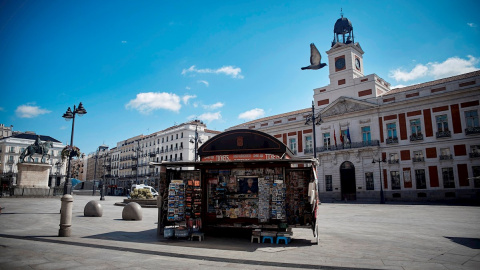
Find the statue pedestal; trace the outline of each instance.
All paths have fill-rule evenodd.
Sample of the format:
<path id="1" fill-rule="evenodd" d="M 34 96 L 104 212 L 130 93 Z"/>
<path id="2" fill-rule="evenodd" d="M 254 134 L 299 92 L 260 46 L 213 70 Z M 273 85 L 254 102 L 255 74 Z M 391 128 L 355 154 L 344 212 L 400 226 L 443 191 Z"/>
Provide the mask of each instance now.
<path id="1" fill-rule="evenodd" d="M 49 175 L 49 171 L 52 165 L 43 163 L 17 163 L 18 171 L 17 187 L 22 188 L 49 188 L 48 183 Z"/>
<path id="2" fill-rule="evenodd" d="M 52 166 L 50 164 L 40 163 L 17 163 L 18 171 L 17 185 L 14 190 L 14 195 L 19 196 L 39 196 L 41 197 L 50 195 L 50 188 L 48 185 L 49 171 Z"/>

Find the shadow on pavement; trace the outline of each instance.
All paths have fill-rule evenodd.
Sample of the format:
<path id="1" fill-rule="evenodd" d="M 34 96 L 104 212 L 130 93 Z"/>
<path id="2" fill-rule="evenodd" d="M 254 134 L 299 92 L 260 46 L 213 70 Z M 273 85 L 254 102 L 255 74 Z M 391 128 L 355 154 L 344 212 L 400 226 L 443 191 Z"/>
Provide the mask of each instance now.
<path id="1" fill-rule="evenodd" d="M 260 260 L 245 259 L 229 258 L 209 256 L 178 253 L 130 247 L 112 246 L 95 243 L 96 244 L 88 243 L 70 242 L 68 238 L 58 239 L 48 239 L 37 236 L 20 236 L 0 234 L 0 238 L 6 238 L 39 242 L 64 245 L 67 246 L 72 246 L 89 248 L 110 250 L 114 251 L 138 253 L 137 254 L 170 257 L 203 261 L 208 261 L 226 263 L 230 263 L 250 265 L 259 267 L 266 266 L 277 268 L 285 268 L 289 269 L 293 268 L 310 269 L 337 270 L 345 270 L 350 269 L 363 270 L 367 270 L 367 268 L 357 268 L 337 266 L 330 266 L 318 265 L 303 263 L 290 263 L 270 261 Z"/>
<path id="2" fill-rule="evenodd" d="M 444 237 L 456 243 L 472 249 L 480 249 L 480 239 L 478 238 L 473 238 L 455 237 Z"/>
<path id="3" fill-rule="evenodd" d="M 294 248 L 317 245 L 308 239 L 302 239 L 292 238 L 292 241 L 287 245 L 282 243 L 278 244 L 250 242 L 250 238 L 236 237 L 228 236 L 230 237 L 211 235 L 206 234 L 204 241 L 192 241 L 187 238 L 171 238 L 157 237 L 157 229 L 145 230 L 147 231 L 134 232 L 116 231 L 107 233 L 88 236 L 83 238 L 110 240 L 115 241 L 145 243 L 172 246 L 187 247 L 208 249 L 229 250 L 239 251 L 254 252 L 258 249 L 263 248 L 270 248 L 274 252 L 277 247 L 279 251 L 283 251 L 285 247 Z"/>

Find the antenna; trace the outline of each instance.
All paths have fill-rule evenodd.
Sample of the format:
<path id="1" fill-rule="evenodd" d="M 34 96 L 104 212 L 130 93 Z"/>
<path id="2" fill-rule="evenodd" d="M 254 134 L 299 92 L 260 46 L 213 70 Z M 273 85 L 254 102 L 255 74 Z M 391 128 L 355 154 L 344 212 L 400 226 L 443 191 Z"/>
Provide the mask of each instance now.
<path id="1" fill-rule="evenodd" d="M 341 8 L 341 13 L 340 14 L 342 19 L 343 17 L 343 8 Z"/>

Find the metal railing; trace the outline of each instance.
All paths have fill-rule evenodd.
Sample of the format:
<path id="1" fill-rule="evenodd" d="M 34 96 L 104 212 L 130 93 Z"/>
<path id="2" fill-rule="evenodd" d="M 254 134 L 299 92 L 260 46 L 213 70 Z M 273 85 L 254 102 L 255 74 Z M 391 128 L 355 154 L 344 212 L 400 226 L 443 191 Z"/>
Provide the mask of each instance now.
<path id="1" fill-rule="evenodd" d="M 465 130 L 465 134 L 468 135 L 476 134 L 480 134 L 480 127 L 467 127 Z"/>
<path id="2" fill-rule="evenodd" d="M 419 133 L 415 134 L 410 135 L 410 141 L 419 141 L 423 140 L 423 134 Z"/>
<path id="3" fill-rule="evenodd" d="M 344 144 L 336 145 L 338 146 L 333 145 L 325 146 L 318 147 L 316 148 L 317 152 L 336 151 L 341 150 L 358 148 L 379 146 L 380 144 L 379 140 L 369 140 L 371 141 L 353 142 Z M 308 153 L 313 153 L 313 148 L 311 149 L 305 149 L 305 154 L 307 154 L 306 150 L 308 150 L 312 151 Z"/>
<path id="4" fill-rule="evenodd" d="M 444 138 L 451 137 L 451 132 L 447 130 L 445 131 L 440 131 L 436 132 L 436 138 Z"/>
<path id="5" fill-rule="evenodd" d="M 449 160 L 453 159 L 453 157 L 450 153 L 450 155 L 440 155 L 439 158 L 441 160 Z"/>
<path id="6" fill-rule="evenodd" d="M 424 162 L 425 161 L 424 157 L 413 157 L 412 160 L 414 162 Z"/>
<path id="7" fill-rule="evenodd" d="M 386 139 L 386 144 L 389 144 L 398 143 L 398 137 L 391 137 Z"/>

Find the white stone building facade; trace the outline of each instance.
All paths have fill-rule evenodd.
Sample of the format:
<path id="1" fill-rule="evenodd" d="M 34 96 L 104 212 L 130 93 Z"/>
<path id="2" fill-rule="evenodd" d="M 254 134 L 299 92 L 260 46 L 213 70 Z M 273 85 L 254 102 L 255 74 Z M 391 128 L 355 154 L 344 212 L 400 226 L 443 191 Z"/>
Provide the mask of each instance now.
<path id="1" fill-rule="evenodd" d="M 34 132 L 27 132 L 23 133 L 19 132 L 11 132 L 7 136 L 0 139 L 0 174 L 2 187 L 16 186 L 18 170 L 17 166 L 21 154 L 25 148 L 34 143 L 37 136 Z M 65 181 L 66 175 L 66 162 L 63 162 L 61 158 L 61 151 L 65 146 L 59 141 L 49 136 L 40 135 L 41 142 L 52 141 L 53 146 L 49 151 L 50 158 L 46 162 L 52 166 L 49 171 L 49 175 L 48 186 L 53 187 L 58 186 Z M 34 162 L 40 162 L 41 156 L 39 155 L 34 155 Z"/>
<path id="2" fill-rule="evenodd" d="M 363 75 L 363 51 L 359 43 L 338 41 L 327 51 L 330 85 L 314 89 L 313 98 L 316 121 L 315 130 L 316 153 L 320 163 L 317 169 L 320 186 L 321 199 L 325 201 L 345 200 L 379 200 L 382 188 L 386 200 L 406 200 L 411 201 L 457 199 L 480 199 L 480 131 L 478 114 L 480 109 L 480 71 L 396 89 L 390 89 L 390 84 L 375 74 Z M 313 130 L 311 122 L 305 125 L 312 113 L 312 108 L 301 110 L 251 121 L 229 129 L 244 128 L 256 129 L 270 134 L 281 140 L 299 156 L 311 156 L 313 152 Z M 345 18 L 340 18 L 335 27 L 340 23 L 345 23 Z"/>

